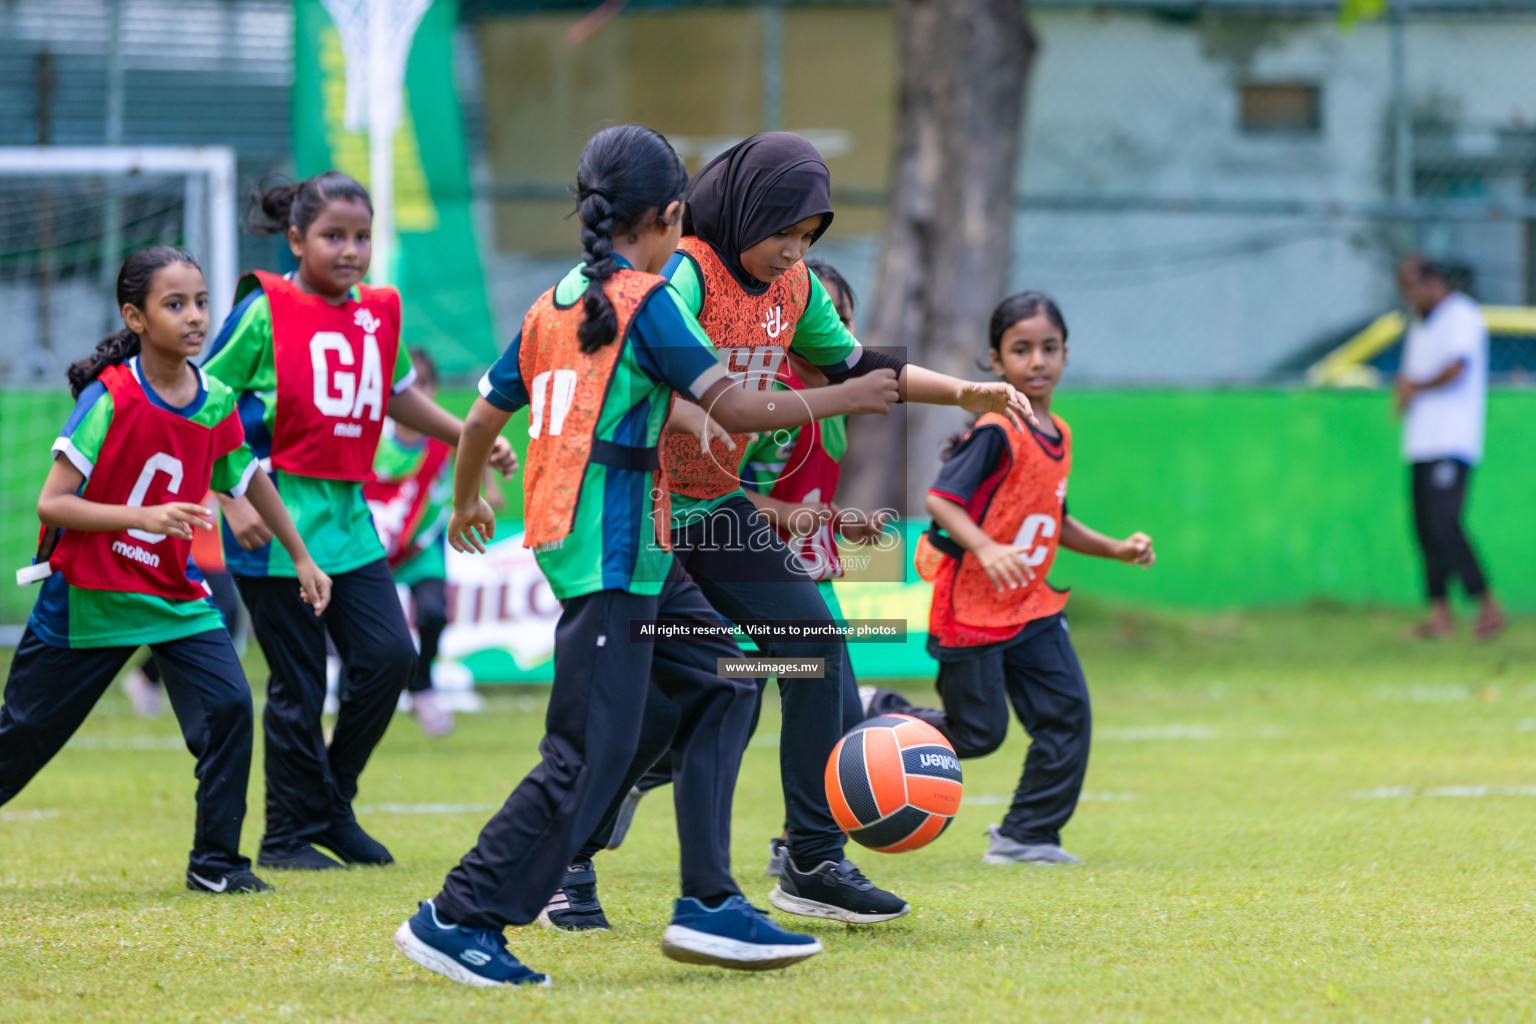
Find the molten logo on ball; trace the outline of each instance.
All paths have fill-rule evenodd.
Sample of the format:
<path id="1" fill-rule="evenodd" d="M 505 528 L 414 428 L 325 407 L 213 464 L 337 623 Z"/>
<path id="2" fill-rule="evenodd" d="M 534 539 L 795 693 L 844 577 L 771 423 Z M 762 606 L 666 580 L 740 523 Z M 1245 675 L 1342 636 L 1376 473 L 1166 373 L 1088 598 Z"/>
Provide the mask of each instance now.
<path id="1" fill-rule="evenodd" d="M 935 728 L 912 716 L 892 714 L 869 719 L 848 732 L 833 750 L 826 768 L 826 787 L 831 810 L 840 827 L 856 842 L 880 852 L 903 852 L 921 848 L 942 833 L 958 810 L 962 793 L 962 772 L 953 748 Z"/>

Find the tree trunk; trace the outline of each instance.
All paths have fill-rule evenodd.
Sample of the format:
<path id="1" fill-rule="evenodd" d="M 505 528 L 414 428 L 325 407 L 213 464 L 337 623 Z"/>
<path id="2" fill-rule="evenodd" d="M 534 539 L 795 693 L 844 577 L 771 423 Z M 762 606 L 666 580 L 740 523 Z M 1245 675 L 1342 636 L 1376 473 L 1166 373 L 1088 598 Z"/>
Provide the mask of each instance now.
<path id="1" fill-rule="evenodd" d="M 1007 287 L 1012 241 L 1013 204 L 1027 74 L 1036 47 L 1021 0 L 897 0 L 900 90 L 897 135 L 892 174 L 892 201 L 882 243 L 876 296 L 860 332 L 867 342 L 943 373 L 984 380 L 977 361 L 985 366 L 988 318 Z M 910 416 L 854 417 L 850 424 L 849 504 L 864 508 L 891 507 L 910 515 L 922 515 L 922 497 L 933 478 L 945 437 L 967 426 L 968 417 L 957 409 L 912 406 Z"/>

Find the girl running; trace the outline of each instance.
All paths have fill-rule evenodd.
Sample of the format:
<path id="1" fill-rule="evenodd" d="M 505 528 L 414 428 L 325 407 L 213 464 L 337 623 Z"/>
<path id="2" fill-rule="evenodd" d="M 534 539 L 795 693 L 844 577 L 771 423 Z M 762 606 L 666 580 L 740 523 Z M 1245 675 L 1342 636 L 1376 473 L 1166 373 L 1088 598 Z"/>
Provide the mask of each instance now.
<path id="1" fill-rule="evenodd" d="M 890 371 L 813 395 L 806 404 L 736 387 L 661 271 L 676 247 L 687 176 L 681 160 L 662 136 L 636 124 L 600 131 L 583 149 L 576 186 L 584 261 L 532 306 L 517 337 L 484 379 L 467 421 L 458 460 L 449 541 L 456 549 L 482 551 L 495 529 L 494 513 L 478 494 L 486 455 L 514 409 L 530 406 L 525 538 L 562 606 L 542 762 L 525 777 L 432 898 L 395 932 L 396 946 L 415 963 L 467 985 L 548 983 L 507 952 L 503 928 L 532 922 L 564 878 L 572 856 L 622 795 L 625 774 L 634 759 L 651 680 L 677 710 L 675 795 L 683 888 L 662 948 L 673 959 L 743 969 L 780 968 L 820 952 L 816 939 L 783 931 L 743 898 L 729 871 L 730 807 L 755 695 L 751 682 L 718 677 L 718 661 L 739 656 L 706 600 L 669 552 L 668 492 L 657 447 L 675 391 L 690 395 L 731 430 L 771 430 L 842 412 L 883 412 L 898 394 Z M 657 620 L 688 627 L 700 638 L 686 643 L 651 643 L 642 631 Z"/>
<path id="2" fill-rule="evenodd" d="M 1079 864 L 1060 844 L 1060 831 L 1074 811 L 1086 772 L 1091 731 L 1088 690 L 1062 614 L 1068 595 L 1046 581 L 1059 544 L 1079 553 L 1147 567 L 1155 562 L 1152 540 L 1141 532 L 1119 541 L 1091 530 L 1067 513 L 1066 488 L 1072 461 L 1071 432 L 1064 421 L 1050 413 L 1053 392 L 1067 362 L 1067 327 L 1055 302 L 1039 292 L 1027 292 L 1007 298 L 992 315 L 989 327 L 991 367 L 1029 397 L 1041 422 L 1025 430 L 1003 417 L 984 415 L 954 449 L 929 492 L 926 505 L 935 525 L 918 545 L 919 575 L 933 582 L 929 651 L 941 664 L 937 685 L 943 710 L 913 707 L 897 693 L 876 690 L 870 703 L 870 716 L 888 713 L 914 714 L 941 730 L 962 759 L 995 751 L 1006 735 L 1010 703 L 1032 741 L 1012 805 L 1002 824 L 989 826 L 990 844 L 982 860 L 989 863 Z"/>
<path id="3" fill-rule="evenodd" d="M 877 540 L 884 530 L 885 516 L 839 507 L 833 502 L 847 445 L 846 416 L 837 416 L 789 430 L 761 434 L 748 447 L 743 464 L 744 493 L 798 557 L 807 576 L 814 581 L 836 622 L 846 623 L 832 581 L 843 574 L 837 539 L 861 545 Z M 620 847 L 641 797 L 671 780 L 671 757 L 665 755 L 639 781 L 624 802 L 605 848 Z M 806 264 L 826 291 L 844 327 L 854 331 L 855 293 L 836 268 L 819 260 L 807 259 Z M 583 912 L 585 892 L 569 885 L 555 896 L 542 919 L 555 926 L 575 930 L 592 927 L 599 915 Z M 794 390 L 827 385 L 827 378 L 803 358 L 791 352 L 781 367 L 775 387 Z M 767 875 L 779 877 L 786 854 L 787 836 L 770 839 Z M 845 685 L 844 722 L 861 720 L 864 714 L 852 688 Z M 578 872 L 598 847 L 594 845 L 578 854 Z M 844 676 L 855 678 L 845 649 Z"/>
<path id="4" fill-rule="evenodd" d="M 414 674 L 417 655 L 360 485 L 370 477 L 384 417 L 449 444 L 456 444 L 462 424 L 416 388 L 411 363 L 400 351 L 400 303 L 397 291 L 360 284 L 370 263 L 372 206 L 366 189 L 345 174 L 333 171 L 262 192 L 252 225 L 259 233 L 283 233 L 299 268 L 286 277 L 258 271 L 240 281 L 235 307 L 203 368 L 237 392 L 247 439 L 258 457 L 270 460 L 277 489 L 316 560 L 334 579 L 334 598 L 321 622 L 293 597 L 293 567 L 246 500 L 222 498 L 225 554 L 271 670 L 265 712 L 266 826 L 257 865 L 293 869 L 328 869 L 342 866 L 312 846 L 324 846 L 347 864 L 392 864 L 390 852 L 361 828 L 351 811 L 359 775 L 390 721 L 399 695 Z M 327 632 L 346 666 L 336 725 L 328 748 L 322 730 Z M 516 463 L 504 440 L 490 453 L 493 466 L 508 474 Z"/>
<path id="5" fill-rule="evenodd" d="M 0 806 L 12 799 L 71 737 L 138 646 L 150 645 L 187 744 L 197 760 L 196 827 L 185 880 L 188 888 L 213 894 L 268 890 L 238 850 L 252 750 L 251 694 L 222 617 L 190 555 L 194 530 L 213 530 L 212 510 L 183 498 L 215 491 L 245 498 L 279 540 L 293 566 L 292 595 L 312 619 L 326 610 L 332 583 L 312 560 L 274 487 L 245 444 L 233 393 L 189 362 L 202 350 L 208 321 L 206 284 L 191 254 L 161 245 L 131 254 L 117 275 L 116 296 L 126 326 L 67 371 L 76 405 L 53 447 L 55 458 L 36 507 L 44 527 L 36 566 L 18 573 L 18 580 L 45 580 L 10 668 L 0 715 Z"/>
<path id="6" fill-rule="evenodd" d="M 816 148 L 797 134 L 779 132 L 756 135 L 724 152 L 700 171 L 689 187 L 680 248 L 662 271 L 720 352 L 720 360 L 745 390 L 769 393 L 787 354 L 797 354 L 834 384 L 883 368 L 897 372 L 904 401 L 951 405 L 1025 420 L 1031 415 L 1028 401 L 1006 381 L 982 384 L 959 380 L 862 347 L 840 319 L 827 291 L 803 264 L 806 253 L 832 222 L 829 173 Z M 837 638 L 797 643 L 765 641 L 758 645 L 771 658 L 823 659 L 825 678 L 779 680 L 782 714 L 780 761 L 788 824 L 788 858 L 769 902 L 785 912 L 855 923 L 876 923 L 899 917 L 911 909 L 901 897 L 873 885 L 843 853 L 846 840 L 827 804 L 823 774 L 826 762 L 859 701 L 853 681 L 844 674 L 845 643 Z M 673 434 L 664 445 L 663 462 L 672 491 L 673 548 L 718 613 L 737 625 L 766 620 L 796 620 L 830 631 L 836 623 L 811 577 L 744 493 L 739 469 L 748 440 L 738 432 L 732 445 L 715 440 L 705 452 L 690 438 Z M 636 782 L 670 745 L 669 715 L 650 715 L 628 782 Z M 596 849 L 609 827 L 607 823 L 588 846 Z"/>

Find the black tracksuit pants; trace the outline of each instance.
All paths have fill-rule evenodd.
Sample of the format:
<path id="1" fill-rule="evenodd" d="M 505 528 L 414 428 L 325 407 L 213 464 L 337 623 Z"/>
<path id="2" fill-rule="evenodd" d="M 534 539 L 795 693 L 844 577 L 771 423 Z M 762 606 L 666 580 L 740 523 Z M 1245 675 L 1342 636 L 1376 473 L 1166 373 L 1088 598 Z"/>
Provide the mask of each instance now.
<path id="1" fill-rule="evenodd" d="M 825 659 L 825 679 L 779 679 L 782 710 L 780 757 L 790 855 L 807 871 L 823 861 L 841 861 L 846 837 L 832 817 L 825 790 L 825 766 L 845 727 L 845 714 L 850 728 L 863 716 L 843 639 L 836 638 L 797 643 L 759 643 L 764 657 Z M 674 553 L 718 614 L 736 624 L 753 620 L 801 620 L 830 624 L 835 621 L 814 583 L 804 573 L 797 558 L 744 495 L 736 495 L 721 503 L 704 518 L 672 532 Z M 606 844 L 621 799 L 665 754 L 671 745 L 664 702 L 652 700 L 647 703 L 647 717 L 639 750 L 607 819 L 580 851 L 587 856 Z M 755 682 L 759 693 L 767 684 L 761 678 Z"/>
<path id="2" fill-rule="evenodd" d="M 1431 600 L 1443 600 L 1447 595 L 1451 577 L 1459 578 L 1469 598 L 1480 598 L 1487 590 L 1486 578 L 1463 528 L 1462 517 L 1471 470 L 1467 464 L 1455 459 L 1443 459 L 1438 461 L 1414 463 L 1411 467 L 1411 489 L 1416 532 L 1423 558 L 1426 595 Z"/>
<path id="3" fill-rule="evenodd" d="M 943 710 L 915 707 L 893 691 L 880 690 L 869 714 L 902 713 L 922 718 L 944 734 L 960 758 L 978 758 L 996 750 L 1007 734 L 1010 704 L 1032 740 L 1011 806 L 1000 827 L 1003 834 L 1024 844 L 1060 844 L 1060 832 L 1075 810 L 1086 774 L 1091 736 L 1091 713 L 1086 682 L 1070 639 L 1064 616 L 1057 615 L 1029 624 L 1021 640 L 966 661 L 941 662 L 937 686 Z"/>
<path id="4" fill-rule="evenodd" d="M 668 739 L 676 718 L 676 711 L 654 687 L 648 697 L 645 714 L 645 733 L 641 742 L 641 751 L 653 750 Z M 843 675 L 843 728 L 845 732 L 863 720 L 864 714 L 855 676 L 845 645 Z M 626 786 L 601 827 L 577 854 L 573 863 L 588 861 L 608 845 L 623 797 L 632 787 Z M 632 783 L 643 792 L 647 792 L 672 782 L 673 753 L 667 749 L 653 766 Z M 759 679 L 748 738 L 755 734 L 766 692 L 766 679 Z"/>
<path id="5" fill-rule="evenodd" d="M 252 754 L 253 711 L 249 687 L 225 629 L 219 629 L 151 645 L 187 746 L 196 759 L 196 821 L 189 868 L 212 879 L 251 865 L 238 851 Z M 43 642 L 28 628 L 12 660 L 0 714 L 0 806 L 14 797 L 71 738 L 138 646 L 66 649 Z"/>
<path id="6" fill-rule="evenodd" d="M 224 617 L 226 629 L 232 638 L 238 636 L 241 607 L 239 595 L 232 576 L 224 571 L 204 573 L 204 578 L 211 592 L 211 600 Z M 152 652 L 141 663 L 140 670 L 151 683 L 159 684 L 161 680 L 160 670 Z"/>
<path id="7" fill-rule="evenodd" d="M 450 872 L 434 902 L 442 918 L 464 926 L 495 929 L 532 922 L 561 883 L 577 848 L 599 825 L 624 790 L 626 775 L 635 759 L 650 690 L 673 709 L 678 757 L 674 765 L 675 805 L 680 849 L 682 894 L 710 905 L 740 892 L 729 869 L 731 805 L 753 703 L 752 681 L 723 679 L 717 675 L 717 659 L 740 653 L 728 640 L 650 644 L 630 640 L 630 622 L 661 619 L 719 623 L 719 619 L 694 583 L 676 566 L 657 597 L 605 590 L 565 600 L 556 634 L 555 669 L 539 763 L 520 783 L 480 833 L 477 843 Z"/>
<path id="8" fill-rule="evenodd" d="M 417 657 L 386 560 L 334 575 L 331 603 L 320 618 L 302 600 L 294 577 L 236 577 L 255 635 L 271 669 L 264 718 L 267 828 L 261 849 L 277 853 L 314 839 L 335 823 L 350 821 L 360 774 L 391 721 L 399 695 L 413 677 Z M 346 668 L 340 689 L 340 710 L 329 749 L 325 743 L 321 720 L 326 688 L 325 657 L 328 632 Z"/>
<path id="9" fill-rule="evenodd" d="M 408 685 L 409 692 L 416 693 L 432 689 L 431 667 L 437 656 L 441 637 L 447 625 L 446 580 L 426 577 L 411 586 L 415 625 L 419 640 L 419 652 L 415 670 Z"/>

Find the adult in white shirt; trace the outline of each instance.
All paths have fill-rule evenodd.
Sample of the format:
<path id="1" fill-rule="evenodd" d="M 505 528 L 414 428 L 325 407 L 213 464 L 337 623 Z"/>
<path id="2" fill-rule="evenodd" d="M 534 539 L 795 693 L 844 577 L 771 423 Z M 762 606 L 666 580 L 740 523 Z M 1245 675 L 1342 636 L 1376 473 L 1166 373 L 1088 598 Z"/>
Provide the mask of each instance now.
<path id="1" fill-rule="evenodd" d="M 1470 473 L 1483 456 L 1489 344 L 1487 329 L 1479 306 L 1465 294 L 1449 289 L 1442 267 L 1417 253 L 1406 258 L 1398 267 L 1398 284 L 1407 303 L 1420 318 L 1408 330 L 1395 388 L 1396 410 L 1403 418 L 1403 456 L 1411 466 L 1411 486 L 1416 533 L 1422 552 L 1430 616 L 1415 629 L 1415 635 L 1426 638 L 1445 636 L 1455 629 L 1446 592 L 1452 576 L 1459 579 L 1468 597 L 1481 603 L 1474 631 L 1479 638 L 1490 638 L 1503 628 L 1507 619 L 1495 601 L 1461 522 Z"/>

